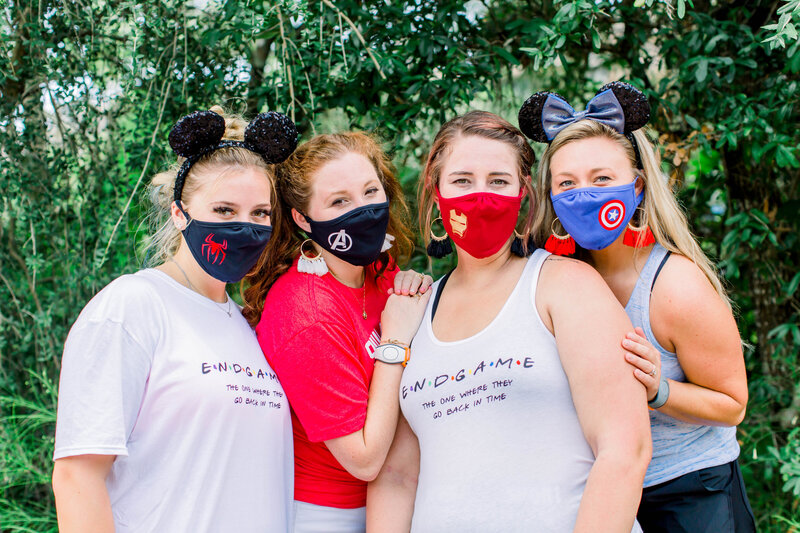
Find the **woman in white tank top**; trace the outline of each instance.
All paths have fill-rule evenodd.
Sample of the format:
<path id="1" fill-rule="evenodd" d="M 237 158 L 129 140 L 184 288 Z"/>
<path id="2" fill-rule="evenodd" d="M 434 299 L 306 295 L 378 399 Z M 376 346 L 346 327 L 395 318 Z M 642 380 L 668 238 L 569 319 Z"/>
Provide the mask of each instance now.
<path id="1" fill-rule="evenodd" d="M 581 262 L 552 256 L 540 249 L 528 258 L 528 238 L 536 204 L 529 173 L 535 156 L 519 130 L 493 114 L 474 111 L 445 124 L 437 135 L 424 172 L 420 201 L 422 228 L 429 228 L 434 204 L 439 208 L 446 232 L 454 243 L 459 263 L 446 282 L 440 280 L 412 346 L 411 359 L 402 379 L 400 399 L 403 413 L 389 456 L 377 480 L 369 486 L 367 519 L 368 531 L 460 531 L 620 532 L 641 531 L 634 520 L 650 450 L 645 391 L 625 364 L 619 342 L 632 325 L 599 274 Z M 532 208 L 515 238 L 521 202 L 526 198 Z M 448 245 L 436 235 L 430 254 L 441 256 Z"/>

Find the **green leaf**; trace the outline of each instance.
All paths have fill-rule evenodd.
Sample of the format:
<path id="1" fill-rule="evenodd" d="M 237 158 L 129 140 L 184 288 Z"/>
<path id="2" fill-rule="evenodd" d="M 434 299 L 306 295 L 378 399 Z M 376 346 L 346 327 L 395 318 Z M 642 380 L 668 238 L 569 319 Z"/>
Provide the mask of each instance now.
<path id="1" fill-rule="evenodd" d="M 708 59 L 704 58 L 699 61 L 698 66 L 695 72 L 695 77 L 698 83 L 703 83 L 707 77 L 709 64 Z"/>
<path id="2" fill-rule="evenodd" d="M 785 292 L 788 297 L 792 297 L 797 290 L 800 285 L 800 272 L 798 272 L 787 285 L 785 289 Z"/>
<path id="3" fill-rule="evenodd" d="M 504 59 L 508 62 L 514 65 L 520 65 L 519 61 L 513 55 L 503 48 L 498 46 L 493 46 L 492 49 L 495 53 Z"/>

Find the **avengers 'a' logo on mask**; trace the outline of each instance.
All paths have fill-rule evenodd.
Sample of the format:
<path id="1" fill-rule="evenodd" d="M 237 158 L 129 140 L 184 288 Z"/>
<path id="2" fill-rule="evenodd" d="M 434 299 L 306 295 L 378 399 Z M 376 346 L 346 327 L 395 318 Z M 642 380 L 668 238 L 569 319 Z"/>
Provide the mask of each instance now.
<path id="1" fill-rule="evenodd" d="M 352 244 L 352 240 L 350 236 L 343 230 L 330 234 L 328 238 L 328 242 L 330 246 L 332 251 L 347 251 L 351 248 Z"/>
<path id="2" fill-rule="evenodd" d="M 451 209 L 449 222 L 454 233 L 458 235 L 459 237 L 463 237 L 467 229 L 467 218 L 466 214 L 458 215 L 455 209 Z"/>
<path id="3" fill-rule="evenodd" d="M 602 207 L 599 214 L 599 221 L 602 227 L 607 230 L 613 230 L 619 227 L 625 217 L 625 208 L 624 203 L 618 200 L 611 200 Z"/>
<path id="4" fill-rule="evenodd" d="M 214 233 L 210 233 L 205 238 L 202 246 L 201 251 L 205 256 L 208 262 L 209 262 L 215 265 L 221 254 L 220 264 L 224 263 L 226 255 L 225 250 L 227 250 L 227 239 L 220 243 L 213 241 Z M 213 256 L 213 262 L 212 259 L 212 254 Z"/>

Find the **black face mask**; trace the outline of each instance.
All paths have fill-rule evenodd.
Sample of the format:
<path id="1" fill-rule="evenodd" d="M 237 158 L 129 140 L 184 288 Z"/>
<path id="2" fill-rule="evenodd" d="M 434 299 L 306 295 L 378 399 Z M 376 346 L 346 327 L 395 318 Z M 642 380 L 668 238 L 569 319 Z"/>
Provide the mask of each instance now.
<path id="1" fill-rule="evenodd" d="M 190 251 L 197 262 L 206 273 L 218 280 L 230 283 L 238 282 L 252 269 L 266 246 L 272 231 L 272 226 L 242 222 L 206 222 L 190 218 L 178 201 L 178 207 L 184 215 L 188 222 L 182 233 Z"/>
<path id="2" fill-rule="evenodd" d="M 366 266 L 378 259 L 383 245 L 389 220 L 389 202 L 384 202 L 360 207 L 329 221 L 315 221 L 304 215 L 310 226 L 309 237 L 323 248 L 344 261 L 357 266 Z"/>

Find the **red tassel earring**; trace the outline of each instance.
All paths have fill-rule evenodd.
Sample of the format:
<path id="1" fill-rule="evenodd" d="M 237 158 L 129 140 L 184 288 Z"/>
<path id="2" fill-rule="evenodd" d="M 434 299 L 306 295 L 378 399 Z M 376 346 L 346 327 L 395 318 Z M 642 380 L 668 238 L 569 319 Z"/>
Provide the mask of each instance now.
<path id="1" fill-rule="evenodd" d="M 643 248 L 655 243 L 655 237 L 647 224 L 641 227 L 632 226 L 630 221 L 626 228 L 623 239 L 623 244 L 636 248 Z"/>
<path id="2" fill-rule="evenodd" d="M 559 219 L 556 216 L 551 225 L 551 233 L 546 242 L 544 248 L 553 254 L 561 256 L 570 255 L 575 253 L 575 240 L 568 234 L 561 236 L 556 233 L 554 227 L 556 221 Z"/>

